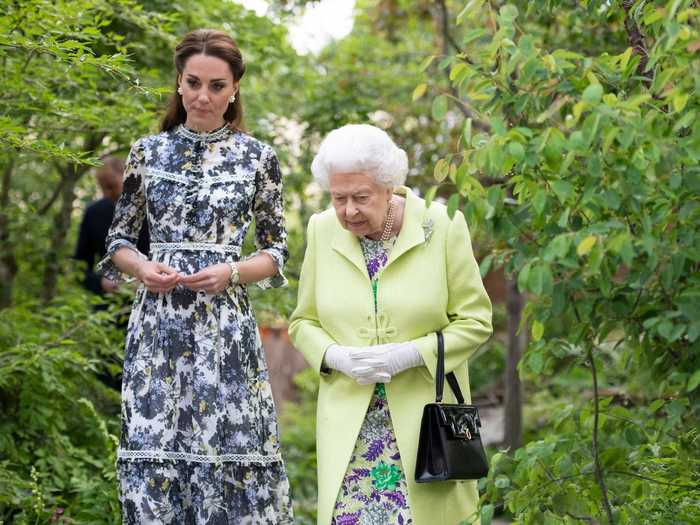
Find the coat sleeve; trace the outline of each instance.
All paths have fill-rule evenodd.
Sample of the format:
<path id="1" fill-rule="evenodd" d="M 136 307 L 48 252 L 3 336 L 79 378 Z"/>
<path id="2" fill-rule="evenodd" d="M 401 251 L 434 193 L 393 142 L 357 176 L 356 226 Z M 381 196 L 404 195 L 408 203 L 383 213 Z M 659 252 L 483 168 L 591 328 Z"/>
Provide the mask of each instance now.
<path id="1" fill-rule="evenodd" d="M 317 256 L 316 245 L 315 216 L 310 219 L 307 231 L 307 246 L 301 270 L 298 286 L 298 292 L 297 305 L 290 319 L 289 333 L 295 347 L 302 353 L 309 364 L 317 373 L 321 373 L 323 357 L 327 348 L 336 341 L 323 329 L 319 320 L 316 302 L 316 260 Z"/>
<path id="2" fill-rule="evenodd" d="M 106 256 L 97 264 L 96 271 L 112 281 L 122 282 L 129 278 L 113 262 L 112 257 L 118 249 L 125 247 L 134 251 L 143 259 L 148 258 L 136 248 L 146 212 L 146 203 L 143 172 L 144 162 L 144 149 L 138 140 L 132 147 L 127 160 L 124 175 L 123 191 L 116 205 L 113 219 L 106 240 Z"/>
<path id="3" fill-rule="evenodd" d="M 288 257 L 287 240 L 287 234 L 285 224 L 281 173 L 278 160 L 273 150 L 268 146 L 262 152 L 258 168 L 256 172 L 253 212 L 255 217 L 255 242 L 257 250 L 251 257 L 263 252 L 268 254 L 273 260 L 277 270 L 275 274 L 256 283 L 263 289 L 286 286 L 287 282 L 283 272 L 285 263 Z"/>
<path id="4" fill-rule="evenodd" d="M 485 290 L 473 252 L 468 227 L 462 213 L 458 211 L 449 223 L 445 246 L 445 254 L 448 295 L 447 310 L 448 324 L 442 328 L 445 344 L 445 373 L 454 370 L 465 362 L 492 334 L 492 308 L 490 300 Z M 434 379 L 437 363 L 437 338 L 434 332 L 415 340 L 427 369 Z"/>

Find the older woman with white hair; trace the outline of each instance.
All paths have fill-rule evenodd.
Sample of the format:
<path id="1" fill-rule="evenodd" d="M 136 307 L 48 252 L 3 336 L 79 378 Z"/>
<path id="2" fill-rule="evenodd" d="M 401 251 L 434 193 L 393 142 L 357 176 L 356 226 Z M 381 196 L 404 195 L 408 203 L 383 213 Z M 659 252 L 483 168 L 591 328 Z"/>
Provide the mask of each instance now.
<path id="1" fill-rule="evenodd" d="M 421 416 L 424 404 L 434 401 L 438 330 L 444 334 L 446 372 L 454 371 L 468 398 L 467 358 L 491 335 L 491 305 L 480 278 L 464 216 L 458 211 L 451 220 L 444 206 L 433 202 L 430 206 L 403 185 L 407 171 L 407 156 L 381 129 L 367 125 L 346 125 L 328 134 L 311 166 L 316 181 L 330 191 L 332 208 L 313 216 L 309 222 L 306 252 L 300 276 L 298 302 L 289 330 L 295 345 L 320 376 L 317 417 L 318 523 L 324 525 L 377 524 L 453 525 L 476 515 L 478 496 L 474 480 L 415 484 L 414 474 Z"/>

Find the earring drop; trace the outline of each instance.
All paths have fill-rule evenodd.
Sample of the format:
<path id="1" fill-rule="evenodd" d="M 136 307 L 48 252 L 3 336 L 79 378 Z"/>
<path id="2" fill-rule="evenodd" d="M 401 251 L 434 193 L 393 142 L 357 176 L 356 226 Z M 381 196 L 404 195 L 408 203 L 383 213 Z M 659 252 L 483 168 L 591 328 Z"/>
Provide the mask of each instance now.
<path id="1" fill-rule="evenodd" d="M 181 87 L 178 87 L 177 89 L 177 93 L 180 95 L 184 94 L 183 93 L 183 91 Z"/>
<path id="2" fill-rule="evenodd" d="M 235 94 L 233 95 L 229 98 L 229 102 L 232 103 L 234 103 L 236 99 L 236 95 Z"/>

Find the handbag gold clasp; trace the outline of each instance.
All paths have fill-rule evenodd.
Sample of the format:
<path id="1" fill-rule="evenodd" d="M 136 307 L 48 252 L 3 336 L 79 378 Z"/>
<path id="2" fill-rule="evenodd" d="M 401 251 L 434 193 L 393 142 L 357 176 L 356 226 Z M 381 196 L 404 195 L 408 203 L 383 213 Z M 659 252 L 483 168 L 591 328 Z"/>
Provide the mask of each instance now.
<path id="1" fill-rule="evenodd" d="M 462 428 L 458 429 L 456 423 L 452 422 L 452 429 L 454 437 L 463 438 L 468 440 L 472 440 L 472 436 L 470 431 L 468 425 L 464 424 Z"/>

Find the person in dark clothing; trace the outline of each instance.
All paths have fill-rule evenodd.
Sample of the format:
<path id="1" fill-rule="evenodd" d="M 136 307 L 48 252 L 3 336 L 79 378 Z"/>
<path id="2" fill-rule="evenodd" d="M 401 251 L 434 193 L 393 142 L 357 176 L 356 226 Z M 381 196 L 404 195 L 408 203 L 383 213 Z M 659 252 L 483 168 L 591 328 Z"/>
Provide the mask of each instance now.
<path id="1" fill-rule="evenodd" d="M 83 284 L 85 288 L 98 295 L 103 296 L 114 292 L 118 288 L 118 284 L 95 271 L 96 262 L 103 258 L 106 252 L 105 242 L 115 211 L 115 206 L 122 192 L 125 161 L 115 155 L 102 158 L 104 164 L 96 171 L 96 180 L 104 197 L 92 203 L 87 207 L 81 224 L 74 259 L 86 262 Z M 99 380 L 107 386 L 117 391 L 121 391 L 121 373 L 114 376 L 106 371 L 98 373 Z M 144 254 L 148 254 L 149 236 L 145 220 L 137 244 L 140 251 Z M 114 324 L 121 329 L 125 329 L 128 321 L 128 316 L 120 315 L 114 319 Z M 98 311 L 107 309 L 108 305 L 104 303 L 93 305 L 94 310 Z"/>
<path id="2" fill-rule="evenodd" d="M 102 159 L 104 164 L 96 173 L 97 182 L 104 197 L 89 205 L 86 210 L 80 228 L 79 236 L 74 258 L 81 261 L 85 261 L 86 265 L 83 283 L 86 288 L 96 294 L 101 295 L 113 292 L 117 289 L 118 284 L 96 272 L 94 267 L 97 261 L 103 258 L 106 252 L 105 242 L 109 228 L 112 222 L 116 203 L 122 193 L 123 183 L 124 162 L 120 157 L 110 156 Z M 139 236 L 138 247 L 143 254 L 148 254 L 148 231 L 145 222 Z"/>

